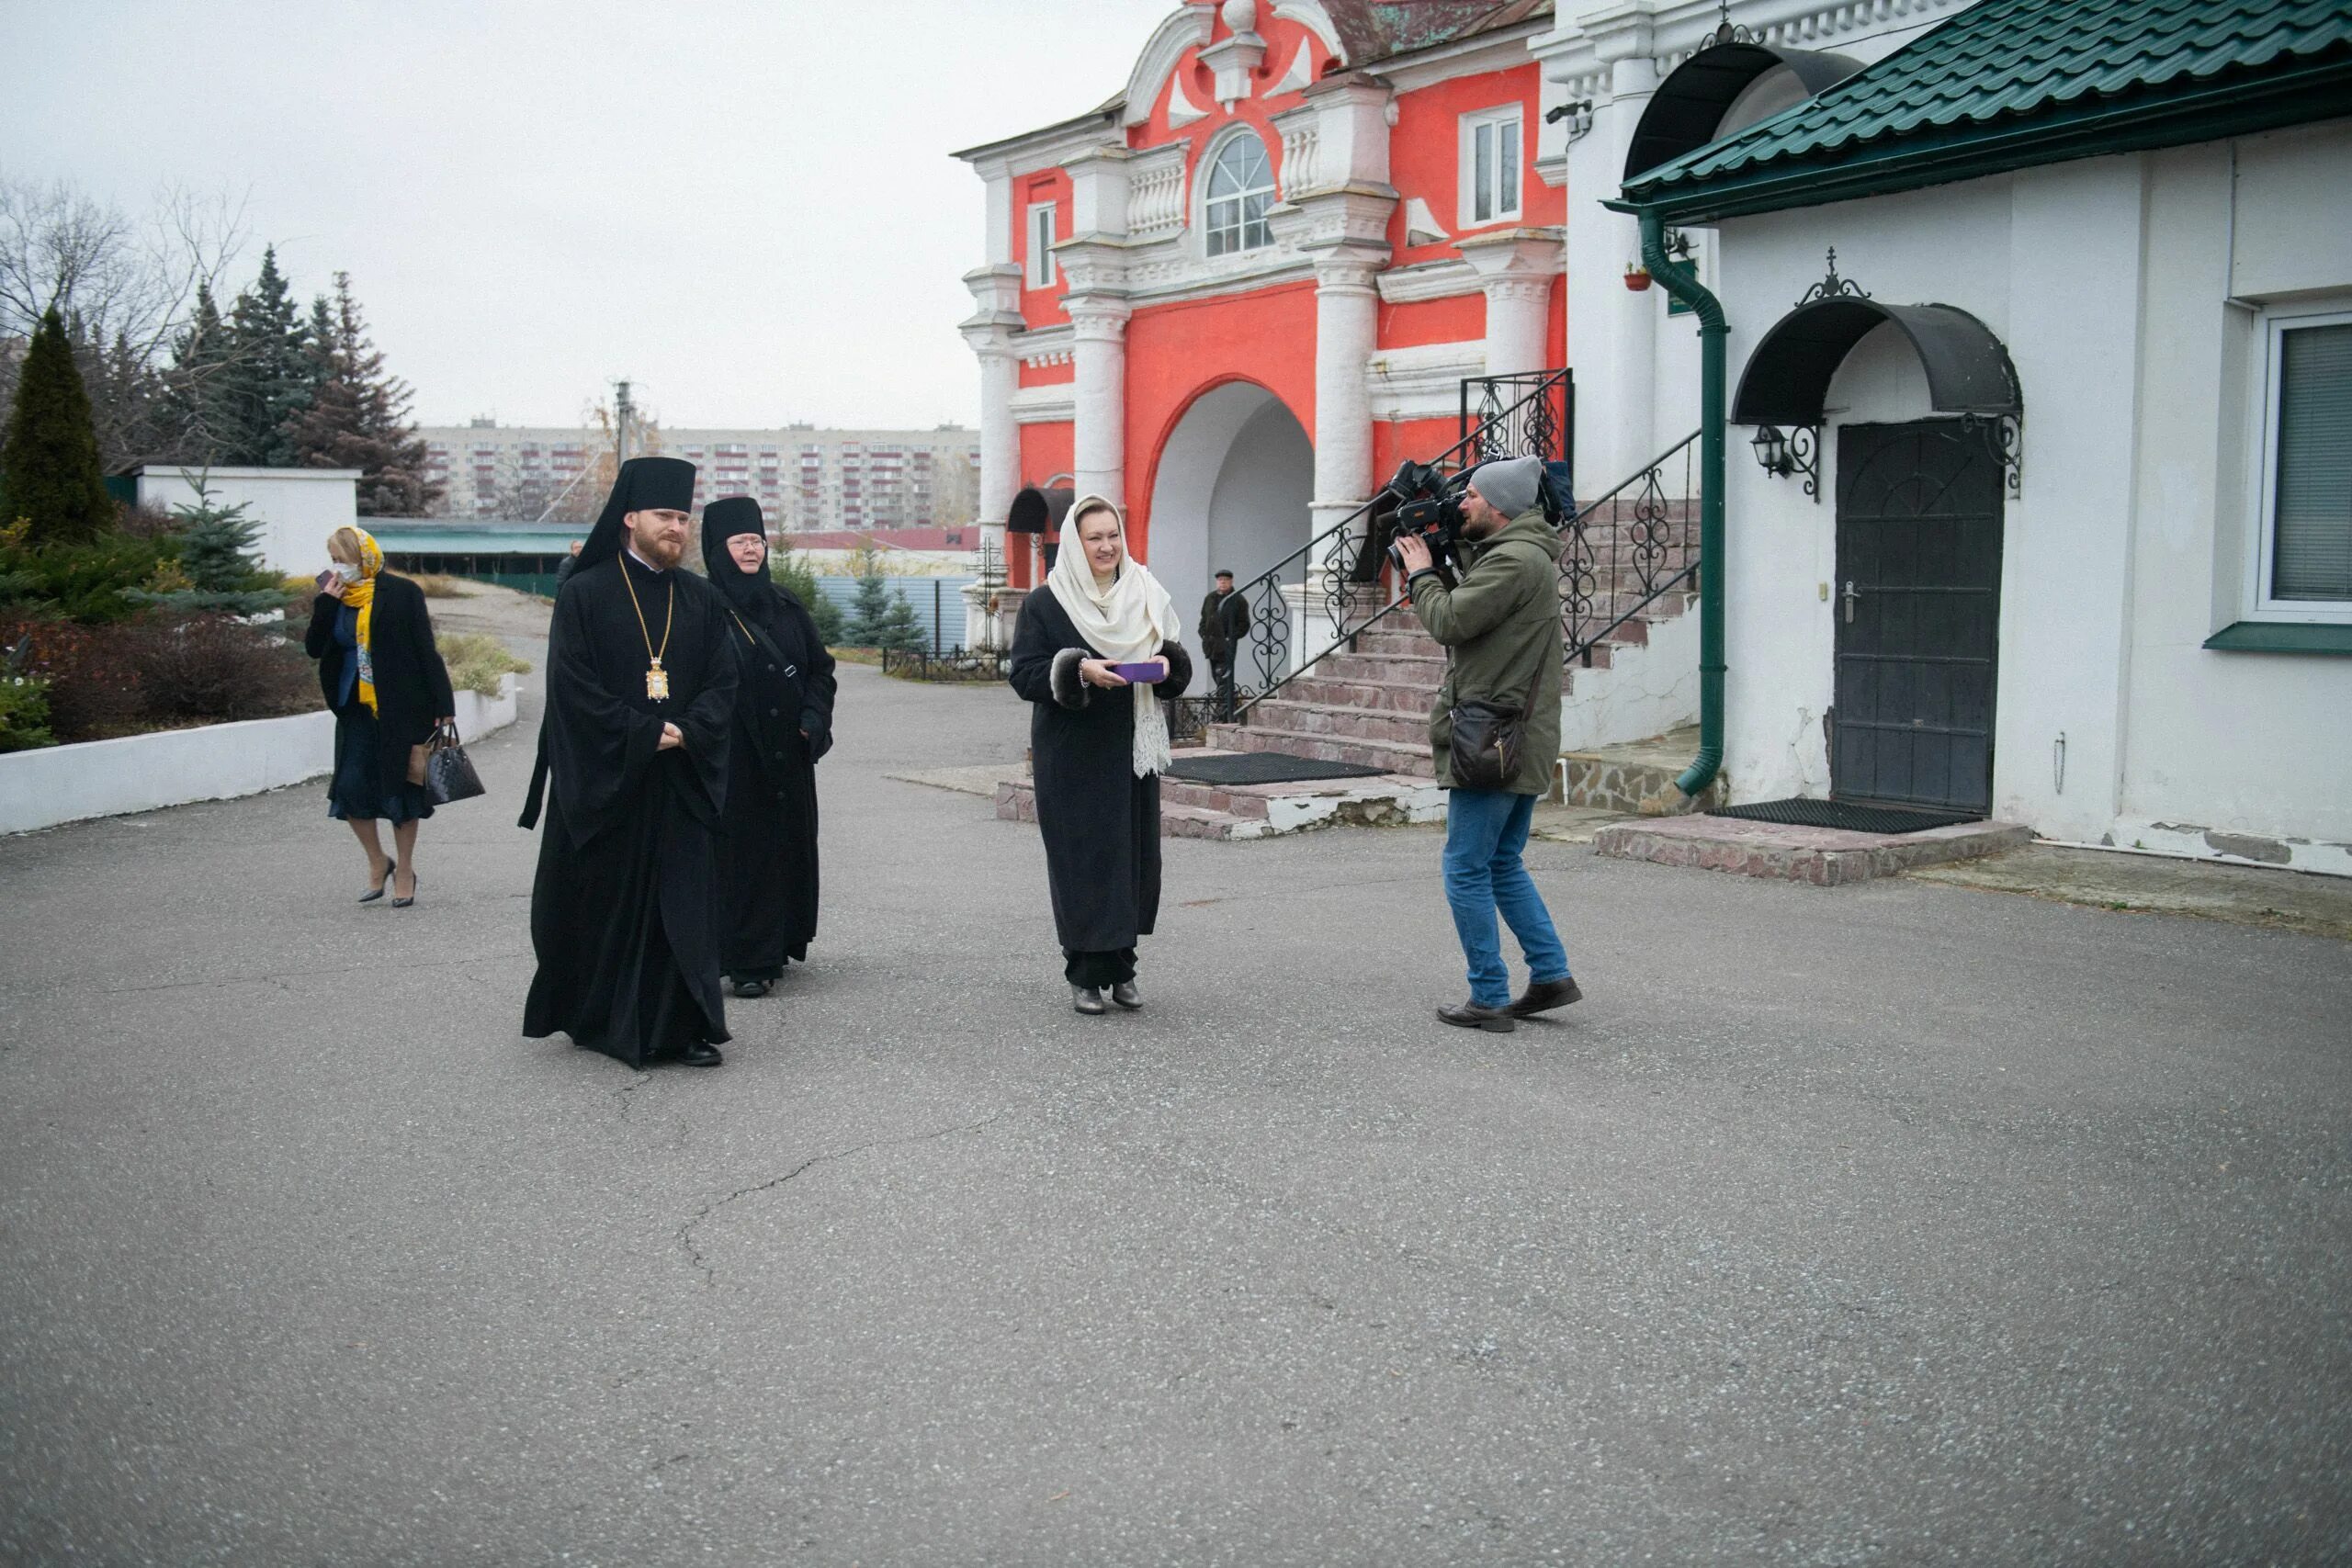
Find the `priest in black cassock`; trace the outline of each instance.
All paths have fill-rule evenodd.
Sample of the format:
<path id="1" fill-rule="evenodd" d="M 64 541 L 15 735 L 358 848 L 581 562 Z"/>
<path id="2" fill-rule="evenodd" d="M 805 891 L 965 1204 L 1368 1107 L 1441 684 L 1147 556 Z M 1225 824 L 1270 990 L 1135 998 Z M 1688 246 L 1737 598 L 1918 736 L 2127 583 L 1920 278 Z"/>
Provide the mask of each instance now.
<path id="1" fill-rule="evenodd" d="M 1170 597 L 1148 569 L 1126 555 L 1122 512 L 1107 499 L 1091 495 L 1073 505 L 1063 520 L 1058 549 L 1045 588 L 1025 596 L 1017 621 L 1009 681 L 1032 705 L 1033 782 L 1055 917 L 1075 1011 L 1104 1014 L 1103 990 L 1124 1010 L 1143 1006 L 1135 980 L 1137 939 L 1154 929 L 1160 891 L 1159 775 L 1172 759 L 1161 701 L 1181 695 L 1191 680 L 1191 663 L 1180 643 L 1182 621 Z M 1137 677 L 1131 682 L 1115 667 L 1125 664 Z"/>
<path id="2" fill-rule="evenodd" d="M 639 1068 L 656 1061 L 716 1066 L 725 1040 L 717 908 L 717 840 L 726 800 L 732 716 L 738 686 L 737 632 L 719 592 L 679 567 L 692 530 L 693 464 L 656 456 L 627 461 L 572 574 L 559 591 L 549 635 L 547 699 L 538 761 L 521 825 L 535 826 L 546 794 L 546 825 L 533 892 L 531 929 L 538 965 L 526 1003 L 524 1033 L 536 1038 L 559 1032 Z"/>
<path id="3" fill-rule="evenodd" d="M 702 547 L 708 576 L 728 603 L 741 667 L 719 852 L 720 966 L 740 997 L 765 996 L 791 961 L 804 962 L 817 927 L 819 905 L 818 808 L 814 763 L 830 749 L 836 687 L 834 663 L 808 609 L 771 575 L 763 512 L 750 496 L 711 501 L 703 511 Z"/>

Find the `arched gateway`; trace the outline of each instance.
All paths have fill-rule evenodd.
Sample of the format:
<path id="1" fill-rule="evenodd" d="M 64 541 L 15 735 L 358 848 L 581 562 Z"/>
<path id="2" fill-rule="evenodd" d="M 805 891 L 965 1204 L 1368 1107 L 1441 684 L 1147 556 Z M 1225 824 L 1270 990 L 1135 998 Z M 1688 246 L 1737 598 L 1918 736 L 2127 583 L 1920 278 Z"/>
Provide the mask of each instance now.
<path id="1" fill-rule="evenodd" d="M 1214 570 L 1229 569 L 1245 583 L 1309 541 L 1315 451 L 1302 424 L 1281 400 L 1255 383 L 1232 381 L 1209 389 L 1189 404 L 1159 450 L 1149 505 L 1152 570 L 1188 612 L 1208 590 Z"/>

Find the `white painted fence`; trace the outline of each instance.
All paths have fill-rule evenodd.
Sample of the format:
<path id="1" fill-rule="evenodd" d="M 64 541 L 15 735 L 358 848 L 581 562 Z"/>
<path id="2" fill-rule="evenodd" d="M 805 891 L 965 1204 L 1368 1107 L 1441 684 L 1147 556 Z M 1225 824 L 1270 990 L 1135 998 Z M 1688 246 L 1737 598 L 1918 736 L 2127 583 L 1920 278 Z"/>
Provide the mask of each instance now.
<path id="1" fill-rule="evenodd" d="M 0 834 L 18 833 L 77 820 L 254 794 L 327 775 L 333 769 L 334 718 L 322 711 L 288 717 L 246 721 L 0 754 Z M 514 723 L 517 716 L 517 677 L 503 676 L 500 696 L 488 699 L 468 690 L 455 694 L 459 736 L 469 742 Z"/>

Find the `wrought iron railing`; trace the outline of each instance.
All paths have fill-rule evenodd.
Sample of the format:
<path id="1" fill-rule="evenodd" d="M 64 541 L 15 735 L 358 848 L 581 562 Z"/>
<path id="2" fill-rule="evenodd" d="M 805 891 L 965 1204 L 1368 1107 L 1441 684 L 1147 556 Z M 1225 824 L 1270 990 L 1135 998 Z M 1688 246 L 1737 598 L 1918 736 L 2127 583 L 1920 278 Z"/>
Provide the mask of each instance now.
<path id="1" fill-rule="evenodd" d="M 1217 721 L 1238 720 L 1330 653 L 1345 649 L 1404 604 L 1385 557 L 1394 498 L 1379 494 L 1239 588 L 1250 621 L 1245 642 L 1236 649 L 1235 684 L 1229 695 L 1216 693 L 1201 700 Z M 1536 456 L 1555 463 L 1566 458 L 1572 393 L 1568 369 L 1518 376 L 1469 378 L 1463 383 L 1463 438 L 1430 462 L 1449 473 L 1499 457 Z"/>
<path id="2" fill-rule="evenodd" d="M 1566 658 L 1590 666 L 1594 646 L 1645 612 L 1663 595 L 1695 581 L 1699 562 L 1696 431 L 1605 494 L 1580 507 L 1564 527 L 1558 579 Z"/>
<path id="3" fill-rule="evenodd" d="M 1571 475 L 1574 469 L 1575 388 L 1570 371 L 1543 371 L 1464 379 L 1457 435 L 1474 449 L 1464 460 L 1465 466 L 1496 458 L 1534 454 L 1566 465 Z"/>
<path id="4" fill-rule="evenodd" d="M 960 647 L 935 652 L 928 649 L 899 649 L 884 647 L 879 657 L 883 673 L 920 681 L 946 682 L 980 682 L 1001 681 L 1008 677 L 1012 655 L 1009 649 L 984 648 L 972 650 Z"/>

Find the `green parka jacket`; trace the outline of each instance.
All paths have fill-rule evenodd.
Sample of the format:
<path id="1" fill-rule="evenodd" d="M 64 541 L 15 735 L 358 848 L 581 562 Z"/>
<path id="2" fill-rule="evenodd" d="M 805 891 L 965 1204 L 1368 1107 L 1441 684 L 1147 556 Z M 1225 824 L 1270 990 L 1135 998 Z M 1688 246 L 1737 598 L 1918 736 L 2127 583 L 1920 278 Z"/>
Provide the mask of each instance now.
<path id="1" fill-rule="evenodd" d="M 1549 792 L 1559 754 L 1564 645 L 1555 577 L 1562 541 L 1539 507 L 1519 514 L 1488 539 L 1464 547 L 1469 563 L 1452 590 L 1433 572 L 1420 574 L 1409 585 L 1413 605 L 1428 633 L 1448 650 L 1447 672 L 1432 710 L 1429 730 L 1439 784 L 1451 789 L 1449 712 L 1457 701 L 1474 699 L 1527 710 L 1519 769 L 1505 786 L 1508 793 L 1541 795 Z"/>

